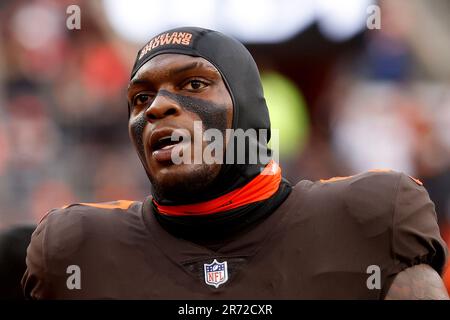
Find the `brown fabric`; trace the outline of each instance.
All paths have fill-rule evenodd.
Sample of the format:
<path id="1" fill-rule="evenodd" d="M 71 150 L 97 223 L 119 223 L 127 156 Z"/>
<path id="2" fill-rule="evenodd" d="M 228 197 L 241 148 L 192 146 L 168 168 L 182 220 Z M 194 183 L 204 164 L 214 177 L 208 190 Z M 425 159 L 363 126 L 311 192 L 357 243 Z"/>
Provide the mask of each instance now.
<path id="1" fill-rule="evenodd" d="M 434 207 L 425 189 L 406 175 L 392 172 L 369 172 L 333 182 L 320 182 L 300 181 L 284 203 L 272 214 L 249 230 L 237 235 L 216 251 L 174 237 L 159 225 L 151 211 L 150 197 L 142 203 L 136 201 L 127 209 L 106 209 L 84 205 L 74 205 L 50 212 L 34 232 L 27 256 L 27 270 L 22 280 L 26 297 L 37 299 L 275 299 L 382 299 L 396 273 L 412 265 L 426 262 L 441 273 L 446 257 L 446 247 L 439 234 Z M 206 284 L 204 278 L 204 264 L 210 264 L 215 259 L 228 264 L 228 281 L 217 288 Z M 69 290 L 65 283 L 69 276 L 66 272 L 68 265 L 78 265 L 81 270 L 81 289 Z M 368 289 L 366 284 L 369 276 L 366 271 L 371 264 L 381 268 L 381 289 Z"/>

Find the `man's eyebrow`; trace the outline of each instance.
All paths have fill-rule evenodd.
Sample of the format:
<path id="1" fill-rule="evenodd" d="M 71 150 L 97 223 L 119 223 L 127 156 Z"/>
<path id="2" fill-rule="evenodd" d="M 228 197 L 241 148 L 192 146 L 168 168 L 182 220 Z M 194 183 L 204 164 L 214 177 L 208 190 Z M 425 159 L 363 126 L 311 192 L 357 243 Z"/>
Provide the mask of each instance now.
<path id="1" fill-rule="evenodd" d="M 184 72 L 194 69 L 198 67 L 202 67 L 213 70 L 216 72 L 218 71 L 213 67 L 208 66 L 208 65 L 198 61 L 185 65 L 181 66 L 177 68 L 171 69 L 168 72 L 170 76 L 171 76 Z M 145 79 L 136 78 L 136 79 L 131 80 L 128 87 L 130 87 L 134 85 L 147 84 L 149 83 L 149 81 Z"/>
<path id="2" fill-rule="evenodd" d="M 144 79 L 140 79 L 139 78 L 131 80 L 128 86 L 128 88 L 129 88 L 134 85 L 147 84 L 148 82 L 148 81 Z"/>
<path id="3" fill-rule="evenodd" d="M 175 75 L 183 72 L 188 71 L 204 65 L 203 63 L 197 61 L 186 65 L 176 68 L 169 70 L 169 74 L 171 75 Z"/>
<path id="4" fill-rule="evenodd" d="M 204 63 L 200 61 L 196 61 L 189 64 L 176 68 L 169 70 L 169 74 L 172 75 L 174 75 L 187 71 L 197 68 L 201 67 L 205 69 L 214 70 L 212 71 L 219 72 L 214 67 Z"/>

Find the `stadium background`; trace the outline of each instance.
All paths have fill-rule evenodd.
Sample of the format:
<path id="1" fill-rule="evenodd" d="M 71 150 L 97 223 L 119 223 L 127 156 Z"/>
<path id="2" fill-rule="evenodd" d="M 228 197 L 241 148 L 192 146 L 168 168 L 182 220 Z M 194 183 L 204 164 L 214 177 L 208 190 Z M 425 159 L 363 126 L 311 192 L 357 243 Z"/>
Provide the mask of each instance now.
<path id="1" fill-rule="evenodd" d="M 280 129 L 281 161 L 285 175 L 293 182 L 349 175 L 373 168 L 390 168 L 403 171 L 422 180 L 435 204 L 443 237 L 450 243 L 450 15 L 450 1 L 392 0 L 379 1 L 359 0 L 334 1 L 328 0 L 202 1 L 113 1 L 1 0 L 0 5 L 0 230 L 23 224 L 35 224 L 51 208 L 74 202 L 97 202 L 121 199 L 143 199 L 149 192 L 149 182 L 128 139 L 127 130 L 127 108 L 125 95 L 128 78 L 137 50 L 153 35 L 168 28 L 181 25 L 195 25 L 217 29 L 233 35 L 244 42 L 255 58 L 260 69 L 272 119 L 272 127 Z M 66 25 L 68 5 L 77 4 L 81 11 L 81 30 L 69 30 Z M 366 11 L 373 3 L 380 7 L 381 29 L 368 29 L 366 23 L 374 11 Z"/>

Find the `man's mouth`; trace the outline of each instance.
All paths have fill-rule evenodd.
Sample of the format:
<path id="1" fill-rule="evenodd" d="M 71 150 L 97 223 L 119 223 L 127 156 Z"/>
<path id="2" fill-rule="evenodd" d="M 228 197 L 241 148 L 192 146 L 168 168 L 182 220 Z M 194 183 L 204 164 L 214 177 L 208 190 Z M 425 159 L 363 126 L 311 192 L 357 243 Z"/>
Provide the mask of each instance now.
<path id="1" fill-rule="evenodd" d="M 165 150 L 172 149 L 175 145 L 179 143 L 179 141 L 172 141 L 171 136 L 165 136 L 157 141 L 153 147 L 153 150 L 156 151 L 161 150 Z"/>
<path id="2" fill-rule="evenodd" d="M 174 136 L 175 130 L 173 129 L 161 129 L 153 132 L 150 138 L 150 143 L 151 153 L 154 158 L 159 162 L 167 162 L 171 161 L 172 149 L 182 141 L 182 139 L 178 133 L 178 139 L 174 139 L 175 135 Z"/>

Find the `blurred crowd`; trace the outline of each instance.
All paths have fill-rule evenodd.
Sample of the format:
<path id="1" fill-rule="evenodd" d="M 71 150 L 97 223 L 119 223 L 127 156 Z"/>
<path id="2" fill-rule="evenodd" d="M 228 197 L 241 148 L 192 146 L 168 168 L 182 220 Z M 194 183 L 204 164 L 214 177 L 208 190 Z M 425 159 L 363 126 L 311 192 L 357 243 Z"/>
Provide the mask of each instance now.
<path id="1" fill-rule="evenodd" d="M 150 191 L 150 184 L 128 139 L 126 89 L 130 70 L 138 48 L 143 45 L 129 42 L 114 33 L 105 18 L 101 1 L 4 1 L 0 1 L 0 229 L 19 224 L 35 224 L 49 209 L 73 202 L 97 202 L 124 199 L 142 200 Z M 331 52 L 327 53 L 330 61 L 319 79 L 310 76 L 308 87 L 300 69 L 284 73 L 304 96 L 309 115 L 306 142 L 296 151 L 280 158 L 287 177 L 295 182 L 301 179 L 313 180 L 353 174 L 373 168 L 390 168 L 404 172 L 422 180 L 435 204 L 443 234 L 450 243 L 450 131 L 450 3 L 446 1 L 381 1 L 381 30 L 367 30 L 355 40 L 351 48 L 336 56 Z M 82 30 L 69 30 L 65 27 L 66 7 L 77 2 L 82 8 Z M 283 72 L 271 58 L 264 46 L 249 46 L 263 72 L 267 69 Z M 308 49 L 309 42 L 297 44 Z M 313 53 L 308 59 L 318 62 Z M 311 62 L 303 57 L 305 66 Z"/>
<path id="2" fill-rule="evenodd" d="M 127 104 L 125 94 L 130 70 L 138 44 L 130 45 L 113 36 L 94 7 L 86 5 L 90 10 L 83 10 L 83 29 L 71 31 L 65 27 L 67 1 L 3 1 L 0 10 L 1 37 L 0 46 L 1 82 L 0 107 L 0 227 L 27 222 L 36 223 L 49 209 L 73 202 L 107 201 L 113 199 L 142 199 L 149 191 L 149 182 L 128 140 L 127 123 Z"/>

